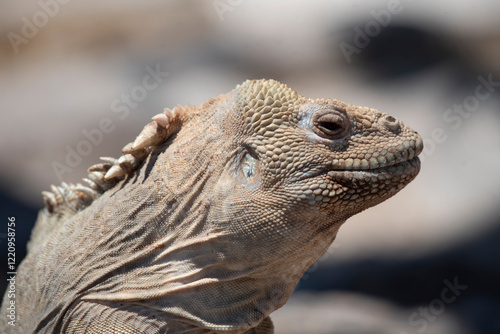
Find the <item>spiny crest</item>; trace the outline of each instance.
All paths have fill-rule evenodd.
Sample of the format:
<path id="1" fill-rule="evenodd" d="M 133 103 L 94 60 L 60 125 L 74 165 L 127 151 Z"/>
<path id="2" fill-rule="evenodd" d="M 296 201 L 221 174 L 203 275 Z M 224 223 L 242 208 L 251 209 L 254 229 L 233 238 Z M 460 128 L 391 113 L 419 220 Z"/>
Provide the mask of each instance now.
<path id="1" fill-rule="evenodd" d="M 52 192 L 43 191 L 42 194 L 46 209 L 50 213 L 57 213 L 62 207 L 67 211 L 77 212 L 88 206 L 105 191 L 109 189 L 132 173 L 146 157 L 151 152 L 158 146 L 165 142 L 171 135 L 179 130 L 182 122 L 188 115 L 193 107 L 185 107 L 178 105 L 171 110 L 165 107 L 164 113 L 158 114 L 152 117 L 153 121 L 146 125 L 134 141 L 126 145 L 122 150 L 123 155 L 117 159 L 110 157 L 100 157 L 104 162 L 93 165 L 88 169 L 89 175 L 82 180 L 88 184 L 88 187 L 79 183 L 75 184 L 68 184 L 63 182 L 61 186 L 51 186 Z"/>

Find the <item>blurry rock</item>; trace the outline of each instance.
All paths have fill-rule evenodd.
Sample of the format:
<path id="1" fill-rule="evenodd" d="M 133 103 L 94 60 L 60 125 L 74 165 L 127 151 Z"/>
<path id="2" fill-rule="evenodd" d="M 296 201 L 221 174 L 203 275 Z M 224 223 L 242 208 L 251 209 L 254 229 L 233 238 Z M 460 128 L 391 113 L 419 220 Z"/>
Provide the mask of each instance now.
<path id="1" fill-rule="evenodd" d="M 418 314 L 418 309 L 405 309 L 384 301 L 356 294 L 336 292 L 320 293 L 308 293 L 302 292 L 294 294 L 287 304 L 281 309 L 272 314 L 276 334 L 411 334 L 415 333 L 438 334 L 448 333 L 459 334 L 466 334 L 471 333 L 464 327 L 453 313 L 445 311 L 430 322 Z"/>

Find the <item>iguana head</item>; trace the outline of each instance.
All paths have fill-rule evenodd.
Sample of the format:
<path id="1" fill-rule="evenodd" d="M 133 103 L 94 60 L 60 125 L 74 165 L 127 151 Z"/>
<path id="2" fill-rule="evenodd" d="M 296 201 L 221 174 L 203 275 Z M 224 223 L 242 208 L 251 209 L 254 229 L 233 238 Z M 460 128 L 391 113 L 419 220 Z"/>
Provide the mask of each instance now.
<path id="1" fill-rule="evenodd" d="M 422 141 L 419 135 L 395 118 L 371 108 L 361 107 L 330 99 L 312 99 L 301 96 L 285 85 L 273 80 L 245 81 L 225 98 L 210 102 L 200 109 L 210 111 L 212 121 L 198 123 L 196 127 L 215 128 L 197 136 L 215 144 L 203 150 L 212 154 L 206 160 L 220 166 L 213 176 L 217 179 L 210 191 L 210 219 L 219 230 L 239 235 L 243 253 L 257 260 L 264 259 L 271 263 L 270 253 L 277 261 L 283 261 L 292 252 L 298 252 L 293 258 L 294 264 L 302 270 L 319 256 L 332 241 L 339 226 L 349 217 L 387 199 L 403 188 L 417 175 L 420 165 L 417 155 L 422 151 Z M 297 265 L 302 257 L 307 264 Z M 200 159 L 203 154 L 200 150 L 195 156 Z M 213 138 L 206 133 L 217 133 Z"/>
<path id="2" fill-rule="evenodd" d="M 409 183 L 418 174 L 420 163 L 417 156 L 424 148 L 420 136 L 395 118 L 371 108 L 361 107 L 330 99 L 312 99 L 301 96 L 285 85 L 273 80 L 245 81 L 230 93 L 212 99 L 197 107 L 177 107 L 155 116 L 133 143 L 126 145 L 122 157 L 91 167 L 88 182 L 90 187 L 67 185 L 45 194 L 48 211 L 55 213 L 63 203 L 77 211 L 91 205 L 86 217 L 71 223 L 76 226 L 94 225 L 93 242 L 81 237 L 81 243 L 119 249 L 122 254 L 130 254 L 125 273 L 105 272 L 106 281 L 96 284 L 88 298 L 121 301 L 120 291 L 126 290 L 128 299 L 166 310 L 181 307 L 193 319 L 203 318 L 205 328 L 219 328 L 222 323 L 235 329 L 242 323 L 255 325 L 271 312 L 285 303 L 303 273 L 331 244 L 340 225 L 349 217 L 389 198 Z M 126 234 L 127 229 L 133 231 L 133 238 Z M 105 251 L 98 251 L 95 256 L 104 256 Z"/>
<path id="3" fill-rule="evenodd" d="M 290 229 L 290 221 L 297 220 L 294 224 L 306 225 L 312 233 L 328 229 L 355 214 L 387 199 L 403 188 L 417 175 L 420 165 L 417 155 L 422 151 L 423 145 L 420 136 L 394 117 L 371 108 L 361 107 L 330 99 L 310 99 L 299 95 L 285 85 L 273 80 L 245 81 L 234 92 L 234 105 L 222 128 L 232 139 L 234 149 L 231 164 L 226 165 L 228 182 L 232 183 L 229 202 L 233 208 L 238 202 L 247 212 L 252 206 L 263 219 L 262 228 L 266 225 L 265 218 L 282 211 L 283 217 L 276 223 L 266 220 L 277 229 Z"/>

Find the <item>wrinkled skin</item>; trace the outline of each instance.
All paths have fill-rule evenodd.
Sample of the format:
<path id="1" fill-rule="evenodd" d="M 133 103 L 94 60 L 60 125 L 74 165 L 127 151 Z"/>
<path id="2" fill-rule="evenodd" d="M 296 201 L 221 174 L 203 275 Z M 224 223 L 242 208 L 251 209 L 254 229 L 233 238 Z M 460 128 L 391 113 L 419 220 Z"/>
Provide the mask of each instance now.
<path id="1" fill-rule="evenodd" d="M 393 117 L 370 108 L 359 107 L 336 100 L 304 98 L 283 84 L 272 80 L 246 81 L 232 92 L 207 101 L 199 107 L 184 108 L 168 119 L 171 130 L 161 132 L 162 142 L 151 146 L 144 161 L 101 195 L 85 208 L 70 216 L 62 215 L 64 205 L 54 213 L 42 212 L 35 230 L 30 252 L 19 268 L 18 325 L 15 329 L 7 325 L 2 315 L 1 332 L 86 333 L 114 332 L 121 333 L 145 332 L 150 333 L 273 333 L 272 324 L 268 316 L 287 301 L 302 274 L 332 243 L 341 224 L 352 215 L 388 199 L 415 178 L 420 166 L 417 156 L 422 150 L 422 141 L 418 134 Z"/>

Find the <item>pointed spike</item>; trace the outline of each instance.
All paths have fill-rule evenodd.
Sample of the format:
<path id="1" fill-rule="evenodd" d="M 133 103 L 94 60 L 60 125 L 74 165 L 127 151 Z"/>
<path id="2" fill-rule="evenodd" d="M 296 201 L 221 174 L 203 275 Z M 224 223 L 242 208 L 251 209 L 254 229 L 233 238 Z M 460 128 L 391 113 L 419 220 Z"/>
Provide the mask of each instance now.
<path id="1" fill-rule="evenodd" d="M 69 188 L 72 193 L 76 196 L 78 196 L 77 192 L 77 188 L 80 187 L 85 187 L 79 183 L 76 184 L 78 185 L 73 184 L 69 184 Z"/>
<path id="2" fill-rule="evenodd" d="M 104 180 L 107 181 L 113 178 L 121 178 L 128 173 L 118 165 L 114 165 L 108 170 L 104 177 Z"/>
<path id="3" fill-rule="evenodd" d="M 168 117 L 171 121 L 172 118 L 174 118 L 174 114 L 172 110 L 168 108 L 164 108 L 164 115 Z"/>
<path id="4" fill-rule="evenodd" d="M 62 193 L 64 197 L 65 202 L 67 202 L 75 200 L 77 197 L 74 191 L 65 183 L 62 184 L 62 185 L 58 187 Z"/>
<path id="5" fill-rule="evenodd" d="M 129 164 L 135 162 L 137 159 L 131 154 L 127 154 L 122 156 L 118 159 L 118 164 L 129 163 Z"/>
<path id="6" fill-rule="evenodd" d="M 74 192 L 71 184 L 67 184 L 66 182 L 62 182 L 60 187 L 65 195 L 65 198 L 68 198 L 73 196 L 74 194 Z"/>
<path id="7" fill-rule="evenodd" d="M 136 168 L 141 160 L 141 159 L 135 157 L 135 156 L 131 154 L 127 154 L 122 156 L 121 156 L 119 160 L 118 161 L 120 167 L 126 171 L 129 172 Z"/>
<path id="8" fill-rule="evenodd" d="M 171 110 L 173 114 L 173 117 L 177 117 L 184 108 L 185 107 L 179 104 L 178 104 Z"/>
<path id="9" fill-rule="evenodd" d="M 75 191 L 81 193 L 85 196 L 92 200 L 95 199 L 98 195 L 98 193 L 93 189 L 83 185 L 79 184 L 78 183 L 75 187 Z"/>
<path id="10" fill-rule="evenodd" d="M 153 122 L 154 121 L 160 126 L 164 128 L 167 127 L 170 121 L 169 117 L 164 114 L 158 114 L 152 117 Z"/>
<path id="11" fill-rule="evenodd" d="M 65 190 L 66 191 L 70 192 L 71 190 L 72 192 L 72 184 L 69 184 L 65 182 L 62 182 L 61 185 Z"/>
<path id="12" fill-rule="evenodd" d="M 52 213 L 53 212 L 56 205 L 56 200 L 54 194 L 53 194 L 50 192 L 46 191 L 42 191 L 42 195 L 44 202 L 46 209 L 47 207 L 48 212 Z"/>
<path id="13" fill-rule="evenodd" d="M 150 151 L 150 149 L 148 148 L 142 148 L 131 152 L 130 154 L 134 156 L 134 158 L 138 159 L 139 160 L 143 160 L 143 159 Z"/>
<path id="14" fill-rule="evenodd" d="M 72 193 L 67 191 L 61 186 L 57 186 L 58 192 L 62 195 L 63 199 L 63 201 L 66 201 L 70 195 Z"/>
<path id="15" fill-rule="evenodd" d="M 95 189 L 93 190 L 98 191 L 100 192 L 102 190 L 100 186 L 92 180 L 87 178 L 83 178 L 83 181 L 87 183 L 88 184 L 90 188 Z"/>
<path id="16" fill-rule="evenodd" d="M 101 164 L 97 163 L 99 164 L 95 164 L 91 166 L 87 169 L 87 173 L 88 171 L 89 173 L 94 171 L 98 171 L 101 170 L 100 167 Z"/>
<path id="17" fill-rule="evenodd" d="M 56 204 L 60 204 L 64 202 L 64 198 L 63 194 L 59 189 L 59 188 L 54 185 L 50 185 L 51 190 L 56 202 Z"/>
<path id="18" fill-rule="evenodd" d="M 97 163 L 99 164 L 95 164 L 90 167 L 89 167 L 87 171 L 90 173 L 91 172 L 105 172 L 113 165 L 110 163 Z"/>
<path id="19" fill-rule="evenodd" d="M 117 159 L 113 157 L 100 157 L 100 159 L 108 163 L 112 164 L 116 164 L 118 160 L 119 159 Z"/>
<path id="20" fill-rule="evenodd" d="M 130 154 L 138 158 L 142 158 L 148 154 L 149 152 L 150 151 L 146 148 L 132 149 L 132 144 L 134 143 L 129 143 L 122 149 L 122 153 L 125 155 Z M 115 164 L 118 164 L 119 158 Z"/>
<path id="21" fill-rule="evenodd" d="M 131 142 L 129 143 L 122 148 L 122 153 L 125 154 L 129 154 L 133 152 L 132 145 L 133 147 L 133 142 Z M 117 161 L 116 163 L 118 163 Z"/>
<path id="22" fill-rule="evenodd" d="M 56 203 L 54 194 L 52 192 L 46 191 L 42 191 L 42 196 L 47 197 L 52 203 Z"/>
<path id="23" fill-rule="evenodd" d="M 165 129 L 159 127 L 157 123 L 154 121 L 148 124 L 147 124 L 133 143 L 132 150 L 136 150 L 141 148 L 145 148 L 151 146 L 155 146 L 162 142 L 161 129 Z"/>
<path id="24" fill-rule="evenodd" d="M 104 183 L 104 173 L 99 171 L 93 171 L 88 174 L 88 178 L 90 179 L 100 186 Z"/>
<path id="25" fill-rule="evenodd" d="M 60 192 L 59 191 L 55 185 L 51 184 L 50 187 L 53 194 L 56 195 L 56 193 Z"/>

